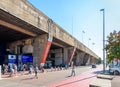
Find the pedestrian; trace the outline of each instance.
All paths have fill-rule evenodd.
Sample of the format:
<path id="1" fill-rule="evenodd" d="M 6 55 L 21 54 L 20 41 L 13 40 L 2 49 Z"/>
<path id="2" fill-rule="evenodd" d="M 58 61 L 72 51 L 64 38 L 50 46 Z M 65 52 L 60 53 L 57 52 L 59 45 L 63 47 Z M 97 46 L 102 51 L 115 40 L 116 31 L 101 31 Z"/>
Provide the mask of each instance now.
<path id="1" fill-rule="evenodd" d="M 39 69 L 38 68 L 37 63 L 34 67 L 35 78 L 38 79 L 38 78 L 37 74 Z"/>
<path id="2" fill-rule="evenodd" d="M 15 64 L 13 64 L 14 74 L 16 76 L 17 76 L 17 72 L 18 68 L 17 70 L 17 65 Z"/>
<path id="3" fill-rule="evenodd" d="M 44 66 L 41 62 L 40 67 L 40 69 L 43 74 L 44 72 Z"/>
<path id="4" fill-rule="evenodd" d="M 65 67 L 66 71 L 68 68 L 68 64 L 66 62 Z"/>
<path id="5" fill-rule="evenodd" d="M 72 69 L 71 76 L 75 76 L 75 67 L 76 66 L 72 65 Z"/>
<path id="6" fill-rule="evenodd" d="M 29 70 L 29 74 L 32 74 L 33 70 L 33 66 L 31 65 L 30 64 Z"/>
<path id="7" fill-rule="evenodd" d="M 23 64 L 23 73 L 24 75 L 27 69 L 27 65 L 25 64 Z"/>
<path id="8" fill-rule="evenodd" d="M 3 73 L 6 74 L 8 73 L 8 65 L 3 65 L 3 71 L 4 69 Z"/>
<path id="9" fill-rule="evenodd" d="M 14 70 L 13 66 L 14 65 L 10 66 L 10 76 L 9 74 L 10 77 L 14 76 Z"/>

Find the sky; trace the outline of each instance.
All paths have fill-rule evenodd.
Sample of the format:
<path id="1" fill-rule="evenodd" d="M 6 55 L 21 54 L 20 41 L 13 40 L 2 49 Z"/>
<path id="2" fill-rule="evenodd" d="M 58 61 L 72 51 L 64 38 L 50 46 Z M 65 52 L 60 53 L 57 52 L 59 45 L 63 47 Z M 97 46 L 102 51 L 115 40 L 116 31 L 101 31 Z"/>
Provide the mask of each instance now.
<path id="1" fill-rule="evenodd" d="M 103 12 L 100 11 L 100 9 L 105 9 L 105 40 L 107 40 L 106 36 L 107 37 L 110 33 L 111 32 L 113 32 L 113 30 L 120 31 L 120 0 L 27 0 L 31 3 L 37 8 L 50 18 L 59 25 L 65 30 L 72 35 L 78 40 L 84 44 L 94 52 L 100 57 L 102 58 L 103 54 Z"/>

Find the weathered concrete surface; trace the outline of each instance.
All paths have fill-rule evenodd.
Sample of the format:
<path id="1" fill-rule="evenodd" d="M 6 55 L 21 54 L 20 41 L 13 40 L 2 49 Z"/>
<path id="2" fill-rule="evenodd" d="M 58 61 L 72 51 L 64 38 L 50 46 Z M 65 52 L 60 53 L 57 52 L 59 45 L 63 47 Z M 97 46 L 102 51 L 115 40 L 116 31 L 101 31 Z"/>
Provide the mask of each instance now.
<path id="1" fill-rule="evenodd" d="M 103 75 L 101 74 L 97 76 L 100 77 L 95 79 L 90 83 L 89 87 L 120 87 L 120 76 L 108 75 Z"/>
<path id="2" fill-rule="evenodd" d="M 111 82 L 111 87 L 120 87 L 120 76 L 115 76 Z"/>
<path id="3" fill-rule="evenodd" d="M 113 75 L 109 75 L 99 74 L 98 73 L 97 78 L 106 79 L 111 80 L 115 77 Z"/>
<path id="4" fill-rule="evenodd" d="M 30 30 L 34 32 L 33 35 L 35 32 L 38 37 L 40 32 L 40 34 L 46 34 L 44 33 L 51 34 L 54 38 L 55 39 L 56 39 L 60 41 L 62 45 L 62 43 L 66 44 L 66 46 L 72 46 L 70 47 L 74 46 L 79 50 L 91 56 L 94 56 L 92 57 L 98 59 L 99 57 L 92 51 L 76 39 L 67 32 L 57 24 L 53 21 L 52 20 L 49 26 L 48 25 L 51 19 L 47 17 L 47 16 L 37 9 L 31 4 L 26 0 L 1 0 L 0 5 L 0 19 L 3 20 L 2 24 L 5 20 L 5 22 L 9 22 L 9 26 L 10 24 L 14 24 L 10 26 L 7 27 L 10 27 L 14 25 L 15 23 L 16 25 L 15 27 L 19 26 L 22 27 L 23 30 L 20 31 L 23 31 L 24 29 L 29 30 L 29 31 L 26 31 L 26 35 L 28 32 L 30 33 Z M 5 16 L 10 15 L 7 17 Z"/>
<path id="5" fill-rule="evenodd" d="M 95 78 L 97 79 L 95 79 L 90 83 L 89 87 L 111 87 L 111 80 L 105 79 Z"/>

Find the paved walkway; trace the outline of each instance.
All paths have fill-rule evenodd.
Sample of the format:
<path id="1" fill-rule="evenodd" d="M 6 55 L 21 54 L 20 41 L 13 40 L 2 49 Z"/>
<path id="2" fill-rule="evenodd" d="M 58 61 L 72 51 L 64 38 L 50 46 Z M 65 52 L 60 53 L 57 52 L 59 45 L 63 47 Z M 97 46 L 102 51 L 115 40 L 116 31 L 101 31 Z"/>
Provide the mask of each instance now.
<path id="1" fill-rule="evenodd" d="M 99 66 L 96 70 L 96 68 L 91 70 L 87 72 L 74 77 L 71 77 L 68 79 L 59 83 L 49 86 L 51 87 L 89 87 L 90 82 L 94 79 L 95 79 L 98 73 L 100 73 L 101 69 L 101 66 Z"/>
<path id="2" fill-rule="evenodd" d="M 120 87 L 120 76 L 115 76 L 111 82 L 111 87 Z"/>
<path id="3" fill-rule="evenodd" d="M 1 80 L 0 81 L 0 87 L 23 87 L 21 86 L 26 87 L 89 87 L 89 83 L 94 79 L 99 72 L 100 69 L 93 69 L 90 67 L 79 67 L 77 68 L 76 69 L 76 76 L 74 77 L 69 77 L 69 76 L 71 73 L 71 69 L 67 70 L 66 70 L 51 72 L 40 73 L 38 76 L 40 78 L 36 79 L 34 78 L 34 74 L 32 75 L 18 75 L 18 77 L 6 78 L 5 78 Z M 83 73 L 84 72 L 86 73 Z"/>

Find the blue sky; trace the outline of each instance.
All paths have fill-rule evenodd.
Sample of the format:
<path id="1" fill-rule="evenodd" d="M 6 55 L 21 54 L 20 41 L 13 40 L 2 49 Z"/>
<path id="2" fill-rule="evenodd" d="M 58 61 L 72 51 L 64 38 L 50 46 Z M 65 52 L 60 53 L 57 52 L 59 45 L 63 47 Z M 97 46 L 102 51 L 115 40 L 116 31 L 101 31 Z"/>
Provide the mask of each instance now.
<path id="1" fill-rule="evenodd" d="M 102 37 L 103 33 L 102 24 L 103 24 L 102 19 L 102 12 L 100 12 L 100 9 L 104 8 L 105 10 L 105 31 L 106 37 L 108 36 L 110 32 L 113 32 L 113 30 L 119 31 L 120 29 L 120 0 L 27 0 L 30 2 L 37 8 L 54 21 L 64 29 L 71 34 L 77 39 L 88 47 L 92 50 L 99 56 L 102 58 L 103 41 Z M 85 31 L 85 33 L 82 33 L 82 31 Z M 95 43 L 94 45 L 91 43 Z M 91 38 L 91 40 L 88 39 Z"/>

